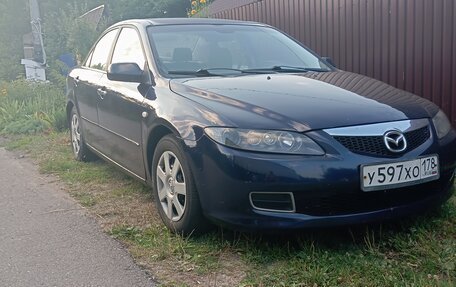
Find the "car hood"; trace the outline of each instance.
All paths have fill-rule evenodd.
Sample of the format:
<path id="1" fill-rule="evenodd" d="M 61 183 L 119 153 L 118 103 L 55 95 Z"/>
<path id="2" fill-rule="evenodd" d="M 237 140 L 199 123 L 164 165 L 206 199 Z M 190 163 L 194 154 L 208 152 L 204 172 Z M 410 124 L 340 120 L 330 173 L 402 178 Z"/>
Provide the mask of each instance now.
<path id="1" fill-rule="evenodd" d="M 409 119 L 431 117 L 437 113 L 438 107 L 427 100 L 368 77 L 348 72 L 336 71 L 320 73 L 312 72 L 296 74 L 247 75 L 243 76 L 182 79 L 174 79 L 169 82 L 171 90 L 203 105 L 226 120 L 225 124 L 245 128 L 280 129 L 303 131 Z"/>

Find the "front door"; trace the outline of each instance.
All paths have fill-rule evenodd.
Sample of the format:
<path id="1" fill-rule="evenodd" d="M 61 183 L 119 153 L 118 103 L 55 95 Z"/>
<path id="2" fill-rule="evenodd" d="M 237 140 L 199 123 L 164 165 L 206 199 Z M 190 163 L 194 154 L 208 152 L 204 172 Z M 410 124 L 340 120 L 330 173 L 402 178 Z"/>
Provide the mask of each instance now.
<path id="1" fill-rule="evenodd" d="M 106 75 L 102 80 L 103 99 L 98 103 L 98 115 L 104 144 L 108 150 L 108 154 L 110 158 L 132 173 L 143 179 L 145 178 L 145 165 L 143 160 L 142 137 L 142 112 L 146 110 L 142 106 L 144 99 L 142 92 L 142 84 L 113 81 L 108 80 Z M 126 27 L 122 29 L 119 36 L 113 52 L 112 63 L 136 63 L 141 67 L 145 67 L 145 59 L 141 43 L 137 31 L 133 28 Z"/>

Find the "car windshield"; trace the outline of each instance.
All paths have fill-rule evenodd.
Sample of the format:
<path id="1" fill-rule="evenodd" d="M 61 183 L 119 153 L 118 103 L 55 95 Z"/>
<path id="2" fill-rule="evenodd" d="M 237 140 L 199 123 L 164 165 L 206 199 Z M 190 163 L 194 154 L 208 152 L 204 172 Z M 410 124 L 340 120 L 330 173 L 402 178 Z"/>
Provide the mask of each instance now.
<path id="1" fill-rule="evenodd" d="M 161 73 L 170 77 L 228 75 L 248 73 L 285 72 L 330 71 L 329 67 L 311 52 L 290 38 L 273 28 L 251 25 L 167 25 L 163 26 L 152 26 L 147 29 L 156 61 Z"/>

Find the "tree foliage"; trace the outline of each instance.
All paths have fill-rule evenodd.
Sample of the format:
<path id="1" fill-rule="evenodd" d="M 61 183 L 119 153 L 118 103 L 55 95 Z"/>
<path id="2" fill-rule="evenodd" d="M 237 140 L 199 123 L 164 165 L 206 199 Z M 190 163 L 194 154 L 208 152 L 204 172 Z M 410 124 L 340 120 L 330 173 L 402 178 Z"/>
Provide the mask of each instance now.
<path id="1" fill-rule="evenodd" d="M 22 35 L 29 31 L 30 21 L 26 20 L 26 17 L 29 13 L 25 4 L 26 0 L 2 0 L 0 3 L 0 79 L 9 80 L 13 80 L 21 74 L 23 69 L 20 64 L 20 60 L 23 55 Z M 22 20 L 17 20 L 22 18 Z"/>

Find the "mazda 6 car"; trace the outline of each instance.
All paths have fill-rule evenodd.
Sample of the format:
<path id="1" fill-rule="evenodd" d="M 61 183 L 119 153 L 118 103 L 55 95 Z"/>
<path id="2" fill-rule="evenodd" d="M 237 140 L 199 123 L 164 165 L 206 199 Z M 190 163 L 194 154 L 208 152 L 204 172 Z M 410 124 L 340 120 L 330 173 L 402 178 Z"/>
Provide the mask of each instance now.
<path id="1" fill-rule="evenodd" d="M 445 114 L 434 103 L 374 79 L 335 68 L 328 58 L 322 58 L 292 38 L 270 26 L 258 23 L 208 19 L 147 19 L 121 22 L 108 28 L 94 45 L 85 61 L 71 72 L 67 80 L 67 109 L 74 155 L 77 160 L 87 160 L 94 154 L 112 163 L 130 175 L 151 186 L 160 217 L 170 230 L 182 234 L 205 231 L 212 223 L 242 230 L 273 230 L 358 224 L 420 214 L 445 202 L 452 194 L 456 164 L 456 133 Z"/>

